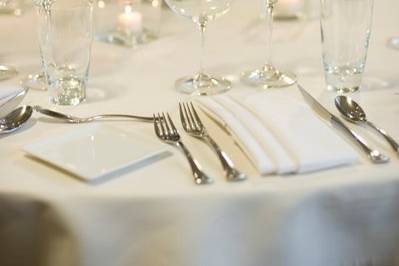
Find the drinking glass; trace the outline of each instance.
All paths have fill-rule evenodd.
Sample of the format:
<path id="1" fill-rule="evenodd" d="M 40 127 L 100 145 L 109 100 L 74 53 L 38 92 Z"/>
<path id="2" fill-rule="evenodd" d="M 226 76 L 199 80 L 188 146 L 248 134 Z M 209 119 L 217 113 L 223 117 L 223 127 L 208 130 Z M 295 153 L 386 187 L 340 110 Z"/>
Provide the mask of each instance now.
<path id="1" fill-rule="evenodd" d="M 266 54 L 266 59 L 265 63 L 262 67 L 242 73 L 241 80 L 245 83 L 251 86 L 267 88 L 285 87 L 292 85 L 296 82 L 296 77 L 293 73 L 287 72 L 283 72 L 275 68 L 271 61 L 272 49 L 272 35 L 273 13 L 274 8 L 278 0 L 262 0 L 266 7 L 266 14 L 265 18 L 266 22 L 266 44 L 265 48 Z"/>
<path id="2" fill-rule="evenodd" d="M 397 49 L 399 49 L 399 37 L 392 37 L 389 41 L 390 48 L 391 47 Z"/>
<path id="3" fill-rule="evenodd" d="M 321 0 L 321 31 L 322 53 L 325 77 L 328 89 L 343 92 L 353 92 L 359 89 L 366 62 L 371 30 L 373 7 L 373 0 Z"/>
<path id="4" fill-rule="evenodd" d="M 44 0 L 38 8 L 39 20 L 39 38 L 43 69 L 47 83 L 50 96 L 50 101 L 55 104 L 66 105 L 76 105 L 85 100 L 90 61 L 91 47 L 93 36 L 93 5 L 92 1 L 84 0 L 60 0 L 54 1 Z"/>
<path id="5" fill-rule="evenodd" d="M 201 35 L 201 55 L 199 72 L 193 76 L 188 77 L 184 77 L 176 81 L 175 86 L 177 90 L 184 93 L 204 95 L 211 95 L 225 92 L 231 88 L 231 82 L 223 78 L 216 77 L 212 75 L 205 73 L 203 67 L 203 59 L 204 35 L 208 22 L 217 18 L 227 13 L 230 9 L 232 0 L 166 0 L 167 3 L 174 12 L 190 19 L 197 24 Z"/>

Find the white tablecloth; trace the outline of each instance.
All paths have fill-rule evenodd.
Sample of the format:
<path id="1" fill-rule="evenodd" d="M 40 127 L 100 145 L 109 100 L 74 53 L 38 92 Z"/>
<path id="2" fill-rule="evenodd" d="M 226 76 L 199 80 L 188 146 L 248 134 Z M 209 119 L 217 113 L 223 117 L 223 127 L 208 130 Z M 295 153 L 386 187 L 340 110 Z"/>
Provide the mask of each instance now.
<path id="1" fill-rule="evenodd" d="M 21 149 L 26 144 L 72 130 L 82 125 L 56 124 L 36 114 L 27 126 L 15 133 L 0 138 L 0 265 L 20 265 L 145 266 L 264 266 L 294 266 L 399 265 L 399 160 L 381 139 L 369 131 L 350 125 L 365 134 L 370 142 L 392 157 L 392 161 L 385 165 L 372 165 L 364 157 L 358 165 L 309 174 L 286 177 L 275 176 L 261 177 L 224 132 L 212 126 L 211 132 L 242 169 L 251 175 L 248 181 L 236 184 L 226 182 L 215 156 L 206 146 L 184 135 L 184 139 L 204 166 L 217 179 L 215 184 L 204 187 L 194 185 L 185 158 L 175 151 L 173 156 L 100 184 L 87 184 L 41 162 L 28 158 Z M 94 42 L 88 101 L 77 107 L 55 107 L 59 110 L 79 115 L 109 112 L 145 114 L 164 110 L 172 112 L 176 120 L 177 102 L 186 97 L 172 89 L 175 78 L 195 72 L 198 60 L 199 36 L 193 24 L 166 11 L 160 39 L 134 50 Z M 363 105 L 372 119 L 399 140 L 399 52 L 386 47 L 387 38 L 399 34 L 398 2 L 394 0 L 376 1 L 372 38 L 363 89 L 352 96 Z M 238 80 L 239 72 L 263 63 L 264 50 L 263 24 L 257 20 L 259 1 L 236 1 L 230 13 L 209 25 L 207 35 L 206 66 L 209 71 L 235 79 L 234 90 L 244 87 Z M 321 64 L 319 23 L 315 21 L 276 22 L 273 54 L 274 62 L 282 68 L 296 72 L 301 83 L 326 106 L 336 113 L 332 102 L 334 94 L 325 90 Z M 40 64 L 33 11 L 19 18 L 0 16 L 0 62 L 16 65 L 22 75 L 40 70 Z M 114 126 L 153 135 L 152 125 L 132 122 L 113 122 Z M 24 103 L 48 106 L 46 92 L 30 91 Z M 16 83 L 17 79 L 6 82 Z"/>

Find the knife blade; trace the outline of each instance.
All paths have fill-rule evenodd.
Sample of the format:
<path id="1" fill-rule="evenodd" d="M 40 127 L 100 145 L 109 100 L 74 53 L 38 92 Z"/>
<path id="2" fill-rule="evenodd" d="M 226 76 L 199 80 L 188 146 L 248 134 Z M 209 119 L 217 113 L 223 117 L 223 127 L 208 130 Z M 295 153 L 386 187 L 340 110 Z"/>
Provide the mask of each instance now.
<path id="1" fill-rule="evenodd" d="M 388 157 L 381 153 L 377 150 L 371 149 L 365 140 L 360 136 L 349 128 L 336 116 L 329 111 L 322 105 L 310 94 L 299 84 L 297 85 L 302 95 L 309 106 L 322 118 L 326 120 L 336 127 L 340 129 L 365 152 L 369 159 L 374 163 L 385 163 L 389 162 L 389 157 Z"/>

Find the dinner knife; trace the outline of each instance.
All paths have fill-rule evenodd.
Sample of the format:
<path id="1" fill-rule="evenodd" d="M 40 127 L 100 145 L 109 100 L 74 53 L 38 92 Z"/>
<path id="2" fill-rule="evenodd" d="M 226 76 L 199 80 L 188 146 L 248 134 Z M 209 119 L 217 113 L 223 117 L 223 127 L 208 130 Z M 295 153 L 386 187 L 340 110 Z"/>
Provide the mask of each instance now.
<path id="1" fill-rule="evenodd" d="M 298 87 L 306 102 L 320 117 L 329 122 L 334 126 L 340 129 L 349 137 L 366 153 L 368 157 L 372 162 L 377 164 L 381 163 L 385 163 L 389 162 L 389 157 L 388 157 L 376 150 L 371 149 L 365 140 L 360 136 L 345 125 L 338 117 L 334 115 L 330 112 L 323 106 L 311 95 L 299 84 L 297 84 Z"/>

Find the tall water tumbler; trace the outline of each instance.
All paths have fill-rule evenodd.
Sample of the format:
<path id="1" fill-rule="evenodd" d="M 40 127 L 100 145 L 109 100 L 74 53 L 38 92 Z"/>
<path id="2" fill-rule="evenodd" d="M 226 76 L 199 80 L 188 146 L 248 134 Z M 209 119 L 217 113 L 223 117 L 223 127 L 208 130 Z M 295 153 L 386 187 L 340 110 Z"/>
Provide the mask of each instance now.
<path id="1" fill-rule="evenodd" d="M 359 89 L 366 62 L 371 30 L 373 7 L 373 0 L 321 0 L 321 25 L 322 55 L 326 82 L 329 89 L 341 92 L 353 92 Z"/>
<path id="2" fill-rule="evenodd" d="M 38 7 L 39 21 L 39 36 L 43 70 L 48 84 L 48 88 L 50 95 L 50 101 L 55 104 L 64 105 L 76 105 L 85 100 L 90 61 L 91 47 L 93 36 L 93 5 L 92 1 L 86 0 L 59 0 L 55 1 L 47 0 L 42 0 L 42 4 Z"/>

